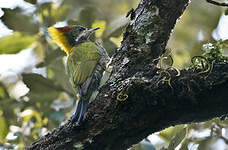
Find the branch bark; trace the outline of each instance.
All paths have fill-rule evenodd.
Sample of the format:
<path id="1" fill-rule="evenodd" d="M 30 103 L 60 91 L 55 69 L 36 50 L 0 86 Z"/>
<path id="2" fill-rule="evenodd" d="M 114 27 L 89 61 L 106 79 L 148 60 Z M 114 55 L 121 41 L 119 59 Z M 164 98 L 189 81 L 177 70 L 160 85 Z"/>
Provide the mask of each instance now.
<path id="1" fill-rule="evenodd" d="M 114 68 L 110 78 L 88 110 L 81 125 L 73 124 L 69 121 L 63 125 L 57 128 L 28 147 L 27 150 L 54 149 L 79 149 L 92 150 L 96 149 L 115 150 L 123 150 L 138 142 L 150 134 L 161 130 L 169 126 L 186 123 L 204 121 L 227 113 L 228 81 L 228 65 L 220 65 L 214 64 L 213 68 L 209 74 L 201 73 L 197 73 L 190 70 L 182 70 L 178 76 L 176 70 L 170 69 L 163 70 L 158 68 L 156 64 L 158 59 L 165 51 L 165 47 L 170 34 L 176 22 L 187 6 L 189 2 L 188 0 L 142 0 L 135 11 L 131 11 L 131 20 L 126 30 L 122 44 L 118 52 L 114 55 L 112 64 Z M 81 148 L 72 146 L 76 143 L 82 146 Z"/>
<path id="2" fill-rule="evenodd" d="M 207 2 L 213 4 L 213 5 L 222 6 L 228 7 L 228 4 L 226 3 L 222 3 L 211 0 L 206 0 Z"/>

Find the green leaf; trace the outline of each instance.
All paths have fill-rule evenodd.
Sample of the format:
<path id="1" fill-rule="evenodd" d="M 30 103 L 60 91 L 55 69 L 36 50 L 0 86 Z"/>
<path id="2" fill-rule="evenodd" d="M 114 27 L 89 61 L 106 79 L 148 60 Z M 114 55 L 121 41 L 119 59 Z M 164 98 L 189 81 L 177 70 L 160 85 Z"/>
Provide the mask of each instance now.
<path id="1" fill-rule="evenodd" d="M 181 146 L 179 150 L 188 150 L 188 146 L 191 141 L 190 139 L 185 138 L 181 144 Z"/>
<path id="2" fill-rule="evenodd" d="M 9 94 L 8 94 L 7 90 L 4 85 L 0 82 L 0 99 L 9 98 Z"/>
<path id="3" fill-rule="evenodd" d="M 175 135 L 174 134 L 169 144 L 168 149 L 169 150 L 173 150 L 182 142 L 185 137 L 186 133 L 186 128 L 184 128 L 180 129 Z"/>
<path id="4" fill-rule="evenodd" d="M 83 6 L 77 5 L 80 6 L 75 9 L 71 10 L 67 18 L 69 24 L 80 25 L 90 28 L 91 28 L 93 23 L 94 23 L 95 20 L 100 20 L 104 19 L 104 18 L 101 12 L 96 6 L 92 5 Z"/>
<path id="5" fill-rule="evenodd" d="M 43 67 L 47 66 L 53 61 L 59 57 L 62 56 L 66 55 L 65 54 L 63 51 L 58 49 L 58 50 L 51 51 L 50 54 L 45 57 L 44 62 L 39 63 L 37 66 L 39 69 L 39 67 Z"/>
<path id="6" fill-rule="evenodd" d="M 33 47 L 32 47 L 35 54 L 41 62 L 42 61 L 43 61 L 45 57 L 45 52 L 47 48 L 47 46 L 45 45 L 48 45 L 43 43 L 45 43 L 45 40 L 40 40 L 44 38 L 43 37 L 39 37 L 39 39 L 35 42 L 33 43 Z"/>
<path id="7" fill-rule="evenodd" d="M 213 142 L 214 144 L 217 139 L 216 137 L 208 137 L 198 142 L 199 143 L 198 150 L 206 150 L 211 149 L 211 144 L 212 146 Z"/>
<path id="8" fill-rule="evenodd" d="M 57 98 L 59 94 L 59 92 L 62 92 L 62 88 L 54 83 L 55 82 L 49 79 L 45 78 L 42 76 L 38 74 L 31 73 L 29 74 L 22 74 L 24 83 L 25 83 L 30 90 L 28 94 L 26 95 L 31 99 L 29 100 L 36 101 L 53 100 Z"/>
<path id="9" fill-rule="evenodd" d="M 60 7 L 56 9 L 55 10 L 52 6 L 51 13 L 52 17 L 55 19 L 55 22 L 62 21 L 64 21 L 66 18 L 68 14 L 71 9 L 71 6 L 67 5 L 61 5 L 61 7 Z"/>
<path id="10" fill-rule="evenodd" d="M 48 74 L 51 79 L 55 81 L 56 81 L 56 83 L 62 86 L 68 93 L 68 94 L 70 93 L 74 93 L 71 85 L 69 81 L 69 77 L 66 72 L 64 64 L 62 57 L 58 57 L 58 58 L 52 61 L 52 63 L 48 65 L 49 73 L 51 74 Z"/>
<path id="11" fill-rule="evenodd" d="M 12 124 L 12 123 L 16 123 L 17 117 L 12 110 L 19 109 L 23 109 L 24 107 L 24 103 L 18 101 L 14 99 L 6 99 L 8 98 L 0 100 L 0 111 L 3 111 L 4 113 L 4 117 L 6 118 L 10 118 L 8 119 L 7 119 L 7 123 Z"/>
<path id="12" fill-rule="evenodd" d="M 228 8 L 226 8 L 225 13 L 225 15 L 228 15 Z"/>
<path id="13" fill-rule="evenodd" d="M 174 135 L 176 135 L 182 128 L 183 130 L 184 125 L 178 125 L 174 127 L 170 127 L 166 129 L 161 131 L 158 136 L 164 140 L 166 141 L 170 141 Z"/>
<path id="14" fill-rule="evenodd" d="M 31 4 L 36 4 L 37 2 L 37 0 L 23 0 Z"/>
<path id="15" fill-rule="evenodd" d="M 7 27 L 15 31 L 24 32 L 31 34 L 33 34 L 38 33 L 39 29 L 38 25 L 33 22 L 33 15 L 25 15 L 23 10 L 19 8 L 14 8 L 16 9 L 3 9 L 4 13 L 4 15 L 1 19 Z"/>
<path id="16" fill-rule="evenodd" d="M 51 11 L 52 7 L 52 3 L 50 2 L 46 2 L 48 3 L 44 3 L 40 5 L 38 5 L 36 12 L 36 13 L 38 17 L 39 22 L 40 22 L 45 26 L 50 26 L 54 24 L 55 22 L 54 18 L 52 16 Z"/>
<path id="17" fill-rule="evenodd" d="M 17 53 L 22 50 L 28 48 L 28 46 L 29 46 L 35 41 L 36 37 L 34 36 L 22 35 L 22 34 L 18 32 L 14 32 L 14 34 L 0 38 L 0 54 L 13 54 Z"/>
<path id="18" fill-rule="evenodd" d="M 170 37 L 167 47 L 171 48 L 173 52 L 177 51 L 177 55 L 179 51 L 184 51 L 189 52 L 191 57 L 197 55 L 199 55 L 200 51 L 200 50 L 196 48 L 201 48 L 201 42 L 202 40 L 207 42 L 209 41 L 213 41 L 212 34 L 213 30 L 217 27 L 219 19 L 223 12 L 222 7 L 214 7 L 214 5 L 208 5 L 206 1 L 205 0 L 201 1 L 192 1 L 188 8 L 186 10 L 181 19 L 181 21 L 177 22 L 174 31 Z M 185 67 L 189 61 L 181 61 L 185 64 L 174 64 L 177 66 Z M 184 58 L 181 60 L 185 60 Z"/>
<path id="19" fill-rule="evenodd" d="M 53 7 L 53 3 L 49 2 L 45 3 L 40 4 L 42 5 L 38 5 L 38 7 L 36 11 L 38 18 L 41 23 L 46 26 L 50 26 L 56 23 L 56 22 L 63 21 L 65 20 L 67 15 L 68 15 L 68 10 L 69 12 L 72 7 L 73 6 L 67 5 L 61 5 L 58 7 Z"/>
<path id="20" fill-rule="evenodd" d="M 87 6 L 85 7 L 80 11 L 78 21 L 80 24 L 86 27 L 91 27 L 93 22 L 98 18 L 99 14 L 100 14 L 98 9 L 94 6 Z"/>
<path id="21" fill-rule="evenodd" d="M 4 143 L 3 142 L 5 138 L 8 133 L 9 129 L 5 119 L 4 117 L 0 115 L 0 143 Z M 1 109 L 0 111 L 1 113 Z"/>
<path id="22" fill-rule="evenodd" d="M 228 48 L 228 39 L 223 41 L 222 42 L 224 46 L 224 47 Z"/>

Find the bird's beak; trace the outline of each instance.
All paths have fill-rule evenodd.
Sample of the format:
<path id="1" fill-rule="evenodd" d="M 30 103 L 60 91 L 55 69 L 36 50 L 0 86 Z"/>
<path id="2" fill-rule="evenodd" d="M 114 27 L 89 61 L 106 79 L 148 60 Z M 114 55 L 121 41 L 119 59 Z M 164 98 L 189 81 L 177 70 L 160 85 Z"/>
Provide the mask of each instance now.
<path id="1" fill-rule="evenodd" d="M 97 30 L 101 28 L 100 27 L 96 27 L 98 28 L 93 28 L 86 30 L 85 31 L 86 35 L 85 33 L 85 37 L 87 37 L 87 38 L 93 33 L 95 33 L 93 32 Z"/>
<path id="2" fill-rule="evenodd" d="M 93 32 L 97 30 L 101 28 L 100 27 L 96 27 L 98 28 L 93 28 L 82 31 L 84 32 L 80 34 L 81 35 L 74 40 L 77 42 L 85 40 L 86 39 L 87 40 L 92 33 L 95 33 Z M 83 39 L 84 40 L 82 40 L 82 39 Z"/>
<path id="3" fill-rule="evenodd" d="M 101 28 L 99 27 L 95 28 L 92 28 L 87 31 L 92 32 L 93 32 Z"/>

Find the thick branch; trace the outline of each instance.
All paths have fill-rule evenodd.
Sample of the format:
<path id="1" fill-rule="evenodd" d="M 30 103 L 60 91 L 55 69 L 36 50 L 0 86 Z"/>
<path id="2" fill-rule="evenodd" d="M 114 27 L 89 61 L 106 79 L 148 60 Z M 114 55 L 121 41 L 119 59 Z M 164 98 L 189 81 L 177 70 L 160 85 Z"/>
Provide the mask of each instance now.
<path id="1" fill-rule="evenodd" d="M 195 72 L 188 70 L 182 70 L 180 75 L 177 76 L 177 71 L 170 69 L 166 70 L 162 70 L 156 67 L 157 62 L 152 60 L 159 57 L 163 53 L 170 34 L 177 20 L 181 15 L 188 4 L 188 0 L 142 0 L 136 10 L 131 13 L 131 21 L 126 30 L 120 50 L 114 56 L 112 65 L 114 66 L 113 72 L 110 78 L 88 110 L 84 118 L 84 122 L 80 125 L 73 124 L 69 121 L 64 125 L 54 130 L 50 133 L 31 145 L 28 149 L 34 150 L 47 149 L 72 149 L 74 143 L 81 144 L 85 150 L 104 149 L 109 150 L 123 150 L 138 142 L 150 134 L 172 125 L 197 121 L 201 121 L 225 114 L 228 112 L 226 108 L 228 101 L 224 98 L 228 96 L 227 90 L 228 88 L 228 65 L 214 65 L 210 73 L 211 74 Z"/>
<path id="2" fill-rule="evenodd" d="M 206 0 L 207 2 L 213 4 L 213 5 L 222 6 L 228 7 L 228 4 L 226 3 L 222 3 L 211 0 Z"/>

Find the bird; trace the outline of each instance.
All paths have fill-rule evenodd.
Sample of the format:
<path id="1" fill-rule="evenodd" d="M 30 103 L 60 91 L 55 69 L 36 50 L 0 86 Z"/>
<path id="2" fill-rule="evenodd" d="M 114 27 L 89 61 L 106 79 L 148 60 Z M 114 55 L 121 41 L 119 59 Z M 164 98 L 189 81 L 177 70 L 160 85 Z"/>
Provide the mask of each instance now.
<path id="1" fill-rule="evenodd" d="M 100 81 L 110 59 L 107 52 L 100 44 L 96 42 L 92 42 L 89 38 L 96 30 L 100 29 L 99 27 L 95 28 L 88 28 L 76 25 L 71 26 L 57 27 L 48 27 L 48 31 L 54 43 L 55 43 L 65 52 L 67 56 L 66 67 L 66 71 L 69 77 L 70 82 L 74 91 L 74 95 L 76 96 L 76 109 L 74 113 L 71 118 L 72 122 L 80 123 L 87 109 L 94 91 L 98 90 Z"/>

